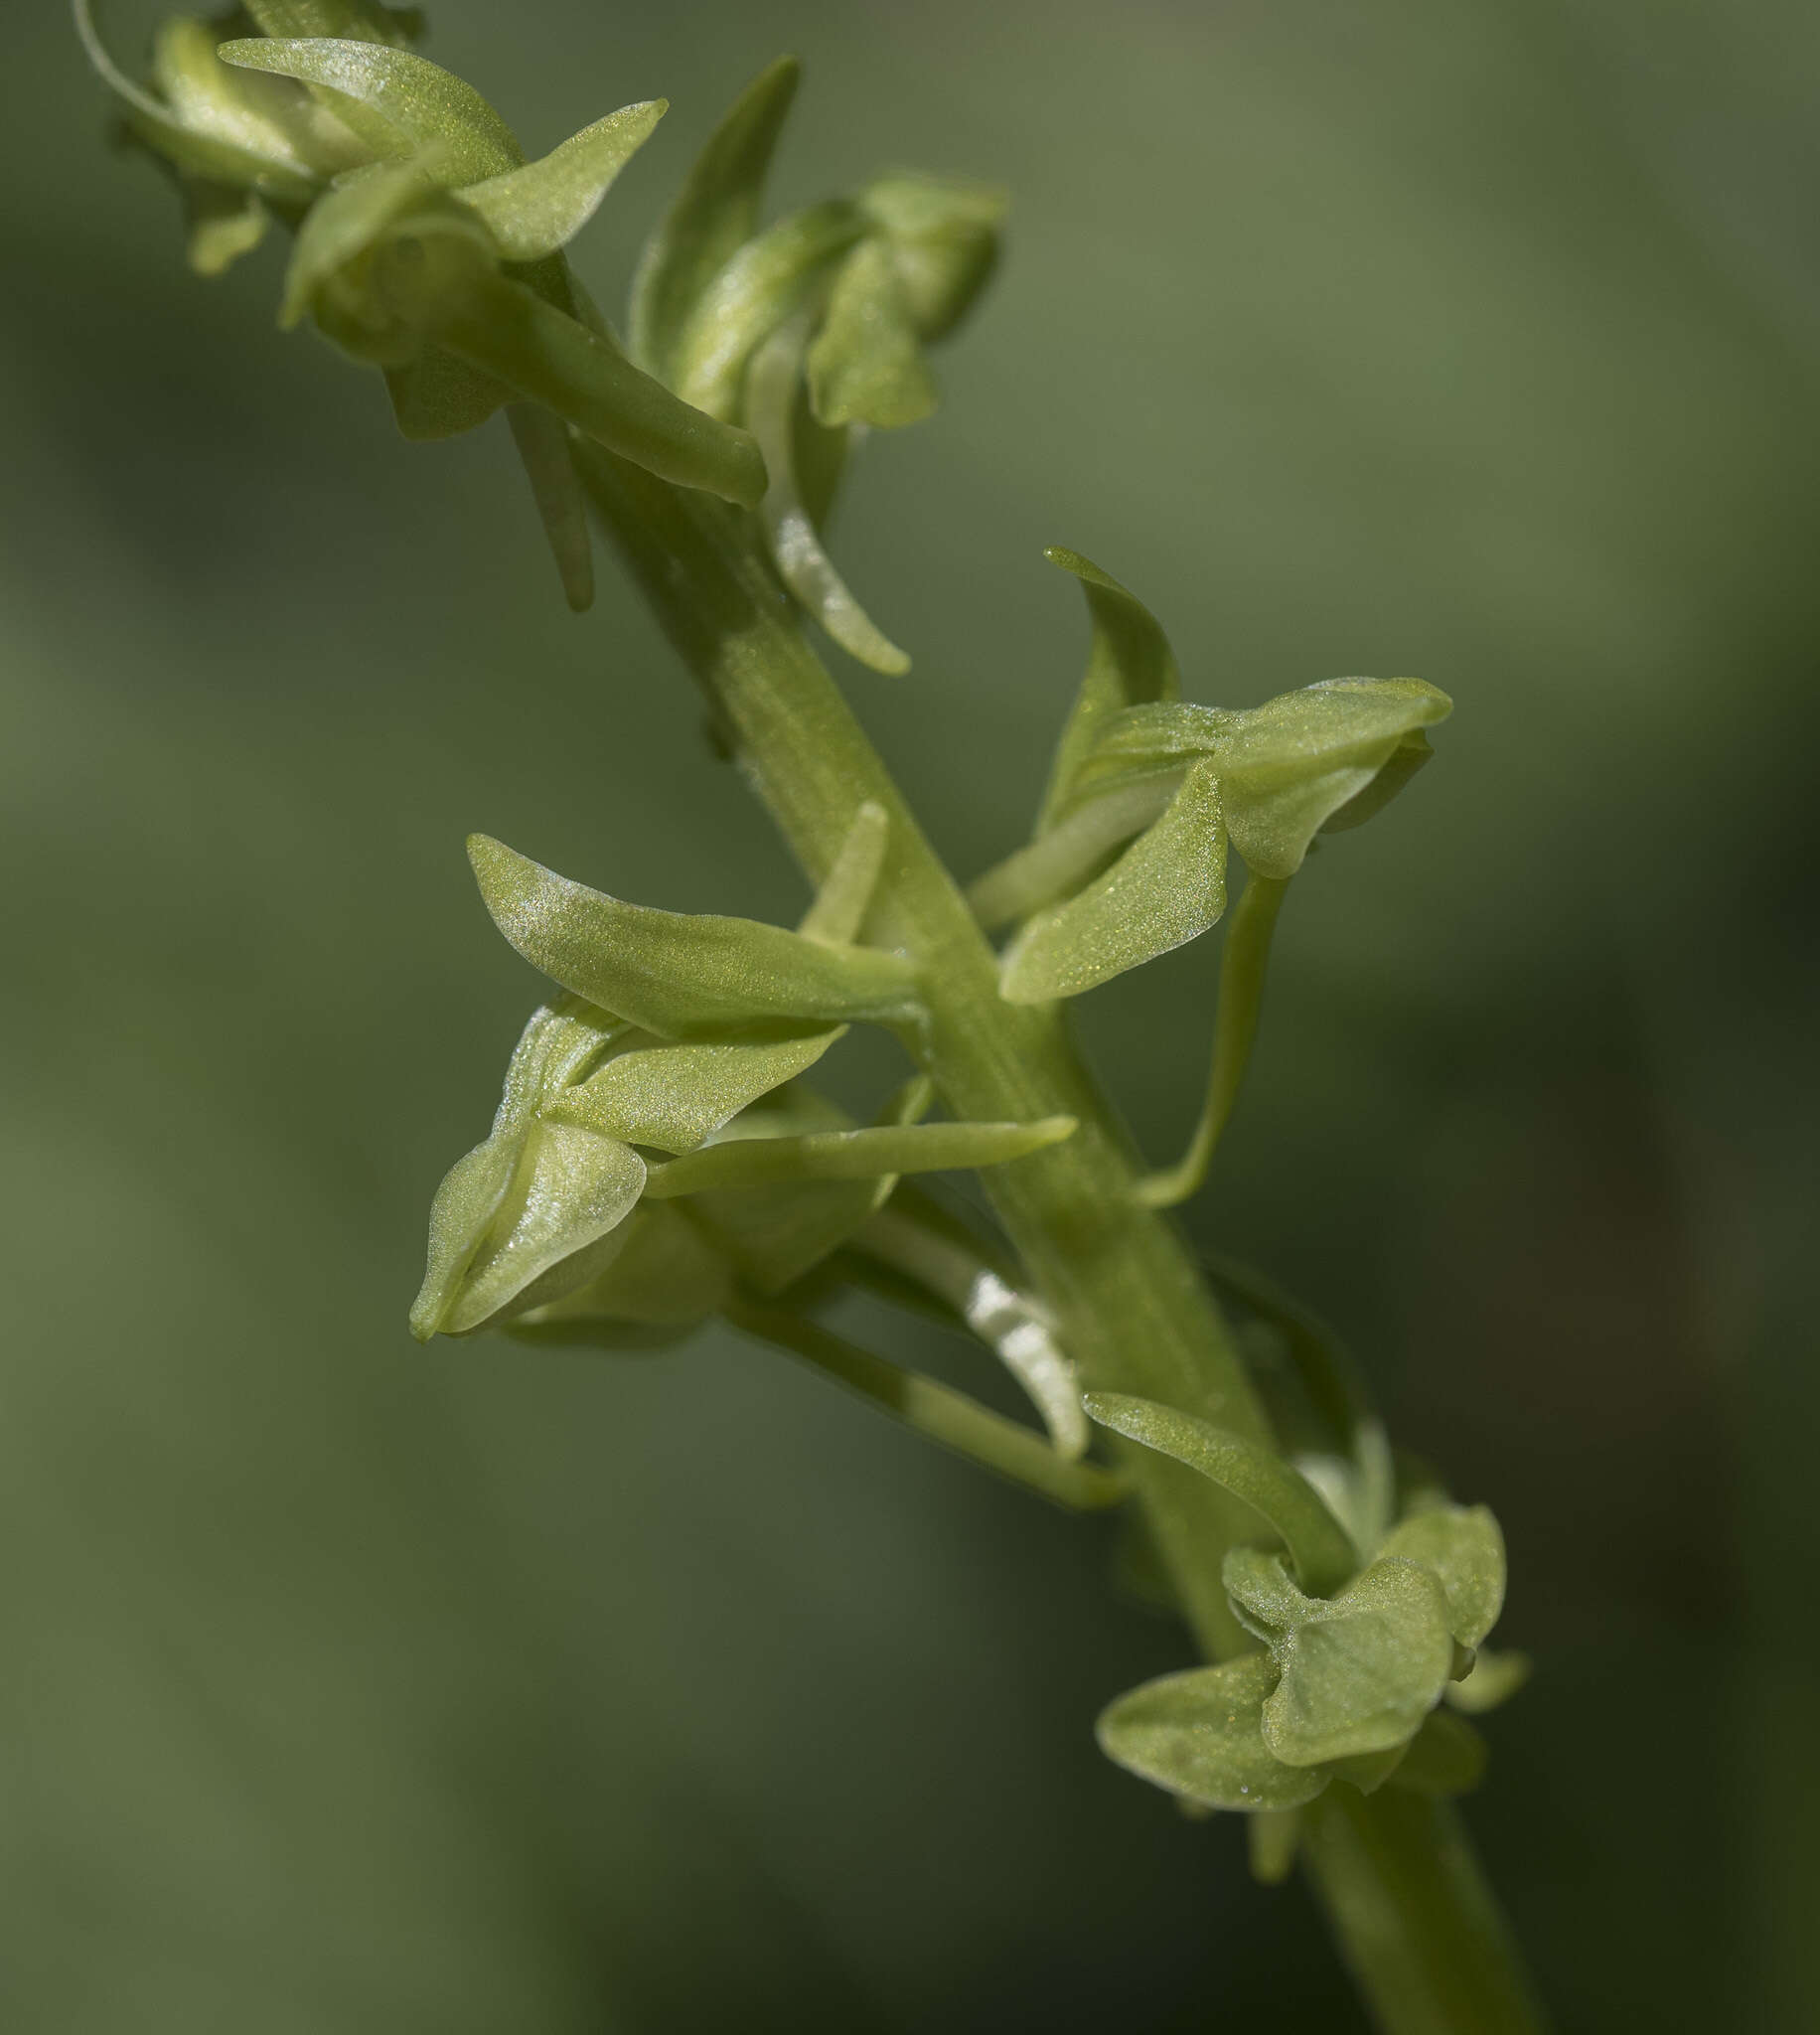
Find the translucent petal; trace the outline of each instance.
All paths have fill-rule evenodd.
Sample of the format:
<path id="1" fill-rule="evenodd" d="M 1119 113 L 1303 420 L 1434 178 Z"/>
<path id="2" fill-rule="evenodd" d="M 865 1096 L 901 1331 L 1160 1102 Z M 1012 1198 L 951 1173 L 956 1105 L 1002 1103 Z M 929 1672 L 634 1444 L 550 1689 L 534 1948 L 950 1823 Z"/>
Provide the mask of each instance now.
<path id="1" fill-rule="evenodd" d="M 866 1020 L 888 1024 L 913 1022 L 919 1011 L 910 964 L 899 956 L 864 948 L 837 949 L 773 926 L 739 918 L 685 915 L 629 904 L 550 872 L 488 837 L 475 836 L 469 851 L 484 897 L 500 929 L 526 959 L 589 1002 L 663 1037 L 689 1040 L 771 1019 Z"/>

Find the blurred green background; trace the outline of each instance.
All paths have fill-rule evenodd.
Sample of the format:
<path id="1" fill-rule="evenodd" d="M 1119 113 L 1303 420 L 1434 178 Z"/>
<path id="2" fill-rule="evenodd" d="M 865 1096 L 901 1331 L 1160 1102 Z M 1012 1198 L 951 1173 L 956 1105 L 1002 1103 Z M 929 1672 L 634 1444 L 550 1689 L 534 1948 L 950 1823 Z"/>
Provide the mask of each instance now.
<path id="1" fill-rule="evenodd" d="M 696 702 L 610 565 L 592 616 L 565 613 L 502 429 L 432 449 L 395 438 L 377 379 L 274 327 L 275 256 L 208 286 L 184 275 L 174 203 L 142 161 L 119 159 L 58 4 L 12 19 L 0 394 L 8 468 L 0 585 L 10 1324 L 0 1364 L 0 2015 L 23 2035 L 604 2035 L 613 2030 L 1362 2027 L 1303 1894 L 1252 1889 L 1231 1822 L 1195 1826 L 1097 1759 L 1088 1724 L 1109 1694 L 1184 1659 L 1177 1635 L 1108 1592 L 1108 1534 L 988 1484 L 765 1353 L 716 1335 L 670 1359 L 610 1362 L 406 1339 L 429 1190 L 483 1127 L 536 982 L 488 928 L 460 856 L 472 827 L 635 899 L 788 916 L 803 893 L 762 820 L 699 740 Z M 604 300 L 723 103 L 783 48 L 811 67 L 776 192 L 789 205 L 900 162 L 985 175 L 1015 193 L 1010 258 L 981 318 L 946 355 L 939 419 L 867 450 L 836 535 L 855 588 L 918 661 L 908 682 L 842 675 L 944 846 L 971 871 L 1020 838 L 1084 648 L 1077 591 L 1038 552 L 1065 542 L 1124 576 L 1166 620 L 1196 697 L 1236 704 L 1337 673 L 1420 674 L 1457 698 L 1436 764 L 1387 818 L 1318 858 L 1288 911 L 1255 1083 L 1192 1232 L 1269 1267 L 1350 1332 L 1400 1433 L 1504 1518 L 1515 1574 L 1505 1633 L 1539 1657 L 1471 1816 L 1565 2029 L 1801 2029 L 1820 2020 L 1813 1362 L 1816 488 L 1820 15 L 1784 1 L 1439 0 L 844 5 L 440 3 L 427 52 L 483 84 L 535 150 L 631 98 L 675 101 L 578 251 Z M 1087 1001 L 1092 1045 L 1151 1151 L 1173 1150 L 1200 1067 L 1217 955 L 1208 941 Z M 152 16 L 121 0 L 112 33 L 135 56 Z"/>

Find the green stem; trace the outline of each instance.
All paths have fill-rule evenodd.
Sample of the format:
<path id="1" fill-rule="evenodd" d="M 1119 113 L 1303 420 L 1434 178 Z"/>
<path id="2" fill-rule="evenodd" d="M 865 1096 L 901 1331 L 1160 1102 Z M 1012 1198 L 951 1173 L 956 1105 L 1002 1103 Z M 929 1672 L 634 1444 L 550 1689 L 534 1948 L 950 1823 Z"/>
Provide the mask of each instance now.
<path id="1" fill-rule="evenodd" d="M 1530 2035 L 1546 2023 L 1499 1909 L 1452 1804 L 1387 1786 L 1369 1798 L 1336 1784 L 1303 1809 L 1303 1855 L 1348 1966 L 1384 2030 L 1404 2035 Z"/>
<path id="2" fill-rule="evenodd" d="M 998 995 L 996 960 L 975 918 L 841 696 L 808 644 L 756 542 L 754 521 L 699 492 L 674 488 L 594 446 L 579 446 L 578 459 L 590 496 L 667 634 L 713 702 L 745 772 L 813 882 L 827 875 L 862 803 L 883 807 L 891 830 L 872 924 L 916 959 L 931 1015 L 918 1054 L 954 1116 L 990 1122 L 1075 1117 L 1073 1138 L 981 1175 L 984 1184 L 1090 1388 L 1149 1397 L 1268 1445 L 1270 1426 L 1208 1288 L 1169 1222 L 1139 1203 L 1132 1144 L 1078 1058 L 1059 1006 L 1011 1006 Z M 1253 1644 L 1232 1616 L 1219 1575 L 1225 1549 L 1259 1530 L 1252 1510 L 1186 1467 L 1134 1446 L 1122 1457 L 1191 1625 L 1210 1657 L 1227 1658 Z M 1472 1902 L 1455 1912 L 1447 1871 L 1388 1877 L 1369 1845 L 1346 1851 L 1319 1835 L 1320 1874 L 1342 1937 L 1356 1915 L 1390 1913 L 1410 1940 L 1459 1941 L 1468 1959 L 1483 1948 Z M 1517 1966 L 1503 1957 L 1483 1958 L 1476 1973 L 1482 1999 L 1452 2025 L 1458 2033 L 1536 2027 Z M 1377 1983 L 1388 1962 L 1351 1946 L 1355 1967 L 1392 2035 L 1428 2035 L 1435 2022 L 1403 2018 L 1402 1995 Z M 1382 1797 L 1358 1800 L 1358 1815 L 1372 1828 Z"/>

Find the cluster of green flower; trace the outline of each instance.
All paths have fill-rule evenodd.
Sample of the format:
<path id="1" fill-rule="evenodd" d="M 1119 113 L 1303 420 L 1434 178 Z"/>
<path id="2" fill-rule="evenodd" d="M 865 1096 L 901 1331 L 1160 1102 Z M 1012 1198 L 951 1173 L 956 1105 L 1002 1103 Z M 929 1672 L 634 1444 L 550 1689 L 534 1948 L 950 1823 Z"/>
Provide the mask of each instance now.
<path id="1" fill-rule="evenodd" d="M 1289 1462 L 1204 1420 L 1138 1398 L 1089 1394 L 1086 1405 L 1094 1420 L 1194 1469 L 1242 1500 L 1272 1529 L 1273 1541 L 1229 1549 L 1222 1573 L 1232 1612 L 1264 1649 L 1151 1681 L 1114 1700 L 1098 1722 L 1099 1743 L 1112 1759 L 1196 1808 L 1256 1812 L 1254 1858 L 1265 1879 L 1287 1872 L 1297 1838 L 1293 1814 L 1339 1779 L 1367 1794 L 1386 1784 L 1432 1796 L 1464 1793 L 1476 1784 L 1485 1761 L 1484 1744 L 1463 1713 L 1486 1712 L 1512 1694 L 1529 1672 L 1525 1656 L 1483 1649 L 1504 1604 L 1506 1569 L 1503 1535 L 1489 1509 L 1452 1504 L 1425 1465 L 1393 1459 L 1379 1424 L 1359 1405 L 1345 1406 L 1325 1445 Z"/>
<path id="2" fill-rule="evenodd" d="M 1447 1794 L 1474 1780 L 1483 1750 L 1458 1711 L 1487 1708 L 1521 1679 L 1521 1661 L 1478 1653 L 1504 1597 L 1503 1541 L 1489 1512 L 1452 1505 L 1428 1476 L 1397 1470 L 1370 1414 L 1331 1390 L 1320 1444 L 1290 1458 L 1151 1400 L 1088 1394 L 1009 1245 L 905 1176 L 1012 1164 L 1071 1137 L 1076 1121 L 926 1122 L 935 1088 L 921 1072 L 860 1127 L 804 1081 L 850 1023 L 882 1025 L 922 1061 L 935 995 L 876 902 L 894 843 L 887 809 L 855 795 L 844 843 L 799 929 L 647 909 L 568 880 L 484 838 L 470 845 L 483 894 L 502 932 L 561 990 L 526 1026 L 491 1133 L 442 1181 L 412 1331 L 421 1338 L 487 1330 L 610 1348 L 663 1346 L 718 1316 L 801 1356 L 945 1443 L 1071 1505 L 1119 1498 L 1122 1480 L 1085 1461 L 1093 1420 L 1206 1475 L 1264 1518 L 1281 1544 L 1231 1547 L 1221 1572 L 1233 1613 L 1262 1649 L 1133 1690 L 1100 1721 L 1107 1753 L 1194 1805 L 1264 1811 L 1263 1870 L 1286 1868 L 1296 1811 L 1335 1780 Z M 413 53 L 416 18 L 360 0 L 253 0 L 228 24 L 173 20 L 158 34 L 151 92 L 113 67 L 80 0 L 76 19 L 133 134 L 177 174 L 190 209 L 193 264 L 217 273 L 281 221 L 295 232 L 282 319 L 310 317 L 350 355 L 382 368 L 402 431 L 437 439 L 508 411 L 572 603 L 593 587 L 581 468 L 589 442 L 669 483 L 721 497 L 799 604 L 856 659 L 889 674 L 909 661 L 875 629 L 827 557 L 820 533 L 854 432 L 914 422 L 935 404 L 924 353 L 965 315 L 993 263 L 1001 199 L 983 187 L 900 174 L 760 228 L 760 194 L 797 78 L 788 61 L 765 72 L 725 116 L 643 255 L 624 346 L 578 285 L 562 252 L 666 109 L 660 100 L 621 108 L 531 163 L 503 120 L 471 86 Z M 1093 646 L 1030 842 L 972 887 L 979 925 L 1009 928 L 993 1010 L 1067 1000 L 1208 931 L 1225 913 L 1230 849 L 1250 870 L 1228 937 L 1208 1095 L 1185 1157 L 1136 1189 L 1152 1208 L 1199 1186 L 1244 1074 L 1282 894 L 1316 841 L 1378 812 L 1422 764 L 1447 698 L 1416 680 L 1335 679 L 1240 711 L 1182 703 L 1175 660 L 1155 619 L 1127 589 L 1077 553 L 1053 552 L 1086 592 Z M 839 1339 L 818 1318 L 831 1298 L 858 1287 L 936 1314 L 996 1353 L 1028 1393 L 1045 1436 Z"/>
<path id="3" fill-rule="evenodd" d="M 799 77 L 789 59 L 768 69 L 728 112 L 644 254 L 624 345 L 576 279 L 563 252 L 668 108 L 661 99 L 624 106 L 529 163 L 509 125 L 473 86 L 413 52 L 421 17 L 360 0 L 255 0 L 227 20 L 170 19 L 154 41 L 152 90 L 133 82 L 106 54 L 84 0 L 76 11 L 91 58 L 119 100 L 128 133 L 177 176 L 189 212 L 192 264 L 214 274 L 259 243 L 275 219 L 296 233 L 280 320 L 290 327 L 307 316 L 354 358 L 382 367 L 401 431 L 415 440 L 455 436 L 506 408 L 572 606 L 592 600 L 592 563 L 571 432 L 674 482 L 762 510 L 780 576 L 843 647 L 881 671 L 902 671 L 909 661 L 873 628 L 836 573 L 819 538 L 853 430 L 914 422 L 936 403 L 923 350 L 959 322 L 991 268 L 1001 199 L 979 186 L 896 175 L 759 230 L 761 188 Z"/>

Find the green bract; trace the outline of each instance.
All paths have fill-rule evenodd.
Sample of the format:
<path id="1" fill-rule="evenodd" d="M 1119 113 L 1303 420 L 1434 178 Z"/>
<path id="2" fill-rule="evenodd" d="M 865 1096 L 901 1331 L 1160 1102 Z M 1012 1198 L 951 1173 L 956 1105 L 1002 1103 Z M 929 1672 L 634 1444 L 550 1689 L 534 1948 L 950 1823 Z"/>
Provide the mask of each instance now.
<path id="1" fill-rule="evenodd" d="M 1307 1801 L 1337 1778 L 1368 1792 L 1387 1782 L 1433 1795 L 1459 1792 L 1475 1784 L 1483 1759 L 1475 1733 L 1435 1707 L 1453 1685 L 1462 1708 L 1490 1707 L 1516 1680 L 1496 1672 L 1470 1696 L 1478 1670 L 1473 1653 L 1501 1609 L 1504 1581 L 1503 1540 L 1487 1508 L 1454 1506 L 1429 1492 L 1370 1547 L 1356 1548 L 1312 1487 L 1270 1454 L 1193 1417 L 1141 1400 L 1089 1394 L 1090 1416 L 1200 1471 L 1264 1514 L 1283 1544 L 1233 1547 L 1221 1570 L 1234 1615 L 1266 1651 L 1147 1684 L 1113 1703 L 1100 1720 L 1101 1744 L 1117 1762 L 1197 1803 L 1223 1808 L 1286 1809 Z M 1369 1448 L 1355 1476 L 1370 1477 Z"/>

